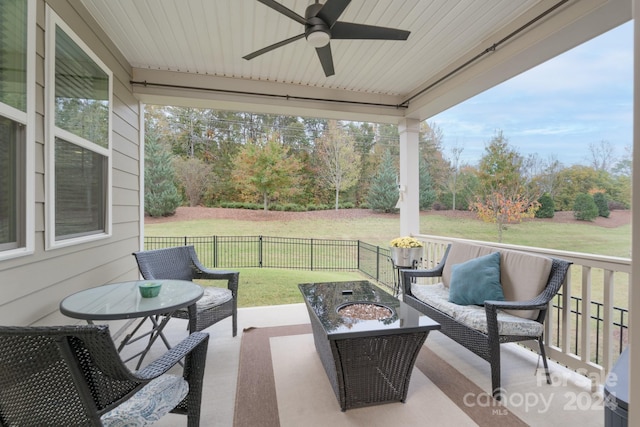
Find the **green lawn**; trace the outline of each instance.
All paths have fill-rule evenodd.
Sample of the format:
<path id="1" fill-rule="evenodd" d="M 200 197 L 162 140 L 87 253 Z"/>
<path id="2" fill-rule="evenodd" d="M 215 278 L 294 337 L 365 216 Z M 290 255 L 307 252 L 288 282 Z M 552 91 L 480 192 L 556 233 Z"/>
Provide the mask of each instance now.
<path id="1" fill-rule="evenodd" d="M 250 236 L 261 235 L 268 236 L 362 240 L 368 243 L 385 247 L 399 232 L 399 215 L 383 217 L 336 220 L 325 220 L 251 221 L 220 219 L 197 220 L 145 225 L 145 236 Z M 503 243 L 622 257 L 629 257 L 631 245 L 631 228 L 629 224 L 616 228 L 605 228 L 587 224 L 560 224 L 533 220 L 519 224 L 509 225 L 507 230 L 503 232 Z M 421 216 L 420 233 L 487 241 L 497 241 L 496 225 L 473 219 L 459 219 L 429 214 Z"/>
<path id="2" fill-rule="evenodd" d="M 303 299 L 298 287 L 299 283 L 359 280 L 366 280 L 365 276 L 358 272 L 318 271 L 260 268 L 240 268 L 240 276 L 238 302 L 238 307 L 250 307 L 285 304 L 302 303 Z"/>
<path id="3" fill-rule="evenodd" d="M 359 240 L 386 248 L 389 241 L 398 236 L 399 215 L 380 217 L 336 220 L 326 220 L 250 221 L 222 219 L 196 220 L 145 225 L 145 236 L 254 236 L 258 235 L 269 236 Z M 605 228 L 587 224 L 561 224 L 536 220 L 509 226 L 503 234 L 503 243 L 622 257 L 630 257 L 631 228 L 628 224 L 617 228 Z M 305 282 L 364 279 L 360 273 L 295 270 L 259 269 L 241 269 L 239 303 L 240 307 L 283 304 L 303 302 L 296 284 Z M 486 241 L 497 241 L 497 226 L 472 219 L 464 219 L 429 214 L 421 216 L 421 233 Z M 624 277 L 616 278 L 616 288 L 615 297 L 616 305 L 626 307 L 628 289 Z M 602 301 L 602 285 L 594 278 L 592 290 L 594 300 Z M 579 289 L 580 274 L 574 274 L 574 282 Z"/>

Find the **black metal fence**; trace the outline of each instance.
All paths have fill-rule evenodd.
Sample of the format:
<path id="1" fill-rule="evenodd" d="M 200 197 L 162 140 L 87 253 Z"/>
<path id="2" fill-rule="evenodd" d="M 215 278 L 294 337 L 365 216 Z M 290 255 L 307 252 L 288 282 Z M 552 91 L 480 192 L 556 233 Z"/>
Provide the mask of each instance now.
<path id="1" fill-rule="evenodd" d="M 392 289 L 394 284 L 394 271 L 390 258 L 389 250 L 357 240 L 342 240 L 261 236 L 206 236 L 204 237 L 145 237 L 145 249 L 148 250 L 181 245 L 193 245 L 202 264 L 211 268 L 280 268 L 291 269 L 349 271 L 360 271 L 384 286 Z"/>

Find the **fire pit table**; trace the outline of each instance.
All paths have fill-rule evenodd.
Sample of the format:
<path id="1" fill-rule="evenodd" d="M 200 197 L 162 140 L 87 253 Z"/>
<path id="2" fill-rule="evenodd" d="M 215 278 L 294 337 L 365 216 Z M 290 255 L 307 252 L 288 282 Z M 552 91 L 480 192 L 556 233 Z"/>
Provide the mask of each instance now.
<path id="1" fill-rule="evenodd" d="M 417 355 L 429 332 L 441 328 L 438 323 L 367 281 L 308 283 L 299 285 L 308 309 L 316 348 L 342 411 L 352 408 L 390 402 L 405 401 L 411 375 Z"/>

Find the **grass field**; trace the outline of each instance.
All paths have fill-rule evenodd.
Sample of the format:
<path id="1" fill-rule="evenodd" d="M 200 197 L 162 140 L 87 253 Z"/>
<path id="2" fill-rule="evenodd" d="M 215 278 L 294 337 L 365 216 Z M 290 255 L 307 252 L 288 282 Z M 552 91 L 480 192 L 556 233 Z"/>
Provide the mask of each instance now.
<path id="1" fill-rule="evenodd" d="M 270 236 L 361 240 L 372 244 L 386 247 L 391 239 L 398 237 L 399 227 L 399 217 L 395 216 L 337 220 L 333 219 L 270 221 L 251 221 L 219 219 L 196 220 L 145 225 L 145 236 L 250 236 L 259 235 Z M 535 221 L 530 221 L 519 224 L 509 225 L 507 230 L 503 232 L 503 243 L 513 244 L 613 256 L 630 257 L 631 228 L 629 224 L 614 228 L 606 228 L 587 224 L 572 224 Z M 442 215 L 422 215 L 420 229 L 421 234 L 456 237 L 487 241 L 497 241 L 497 226 L 474 219 L 464 218 L 452 218 Z"/>
<path id="2" fill-rule="evenodd" d="M 372 244 L 386 247 L 391 239 L 398 237 L 399 216 L 390 216 L 338 220 L 330 219 L 271 221 L 249 221 L 225 219 L 213 219 L 169 222 L 145 225 L 145 236 L 270 236 L 360 240 Z M 535 221 L 510 225 L 503 233 L 503 243 L 621 257 L 630 257 L 631 229 L 629 224 L 614 228 L 605 228 L 587 224 L 572 224 Z M 360 273 L 320 272 L 301 270 L 241 269 L 241 291 L 239 295 L 239 305 L 243 307 L 303 302 L 296 284 L 305 282 L 362 279 Z M 454 218 L 441 215 L 422 215 L 420 229 L 422 234 L 456 237 L 486 241 L 497 241 L 496 225 L 469 218 Z M 616 304 L 626 306 L 627 286 L 616 286 Z M 600 300 L 601 286 L 593 284 L 593 300 Z"/>

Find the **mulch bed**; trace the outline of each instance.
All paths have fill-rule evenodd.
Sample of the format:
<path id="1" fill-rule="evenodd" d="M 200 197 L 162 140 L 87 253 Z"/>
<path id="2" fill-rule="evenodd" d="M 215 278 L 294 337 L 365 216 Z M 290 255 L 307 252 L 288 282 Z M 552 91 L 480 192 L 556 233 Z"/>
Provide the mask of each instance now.
<path id="1" fill-rule="evenodd" d="M 393 214 L 377 213 L 367 209 L 349 209 L 300 212 L 291 212 L 222 208 L 200 207 L 179 207 L 173 216 L 157 218 L 145 216 L 145 224 L 153 224 L 177 221 L 183 221 L 205 219 L 231 219 L 241 221 L 272 221 L 319 220 L 373 218 L 373 217 L 386 218 L 399 216 L 399 214 Z M 608 228 L 614 228 L 631 223 L 631 210 L 613 210 L 608 218 L 599 217 L 591 222 L 576 220 L 573 216 L 573 212 L 556 212 L 554 218 L 546 219 L 534 219 L 529 221 L 539 221 L 559 223 L 565 223 L 586 224 Z M 429 211 L 421 212 L 421 216 L 438 215 L 479 221 L 476 217 L 474 212 L 462 211 L 440 210 L 442 211 Z"/>

